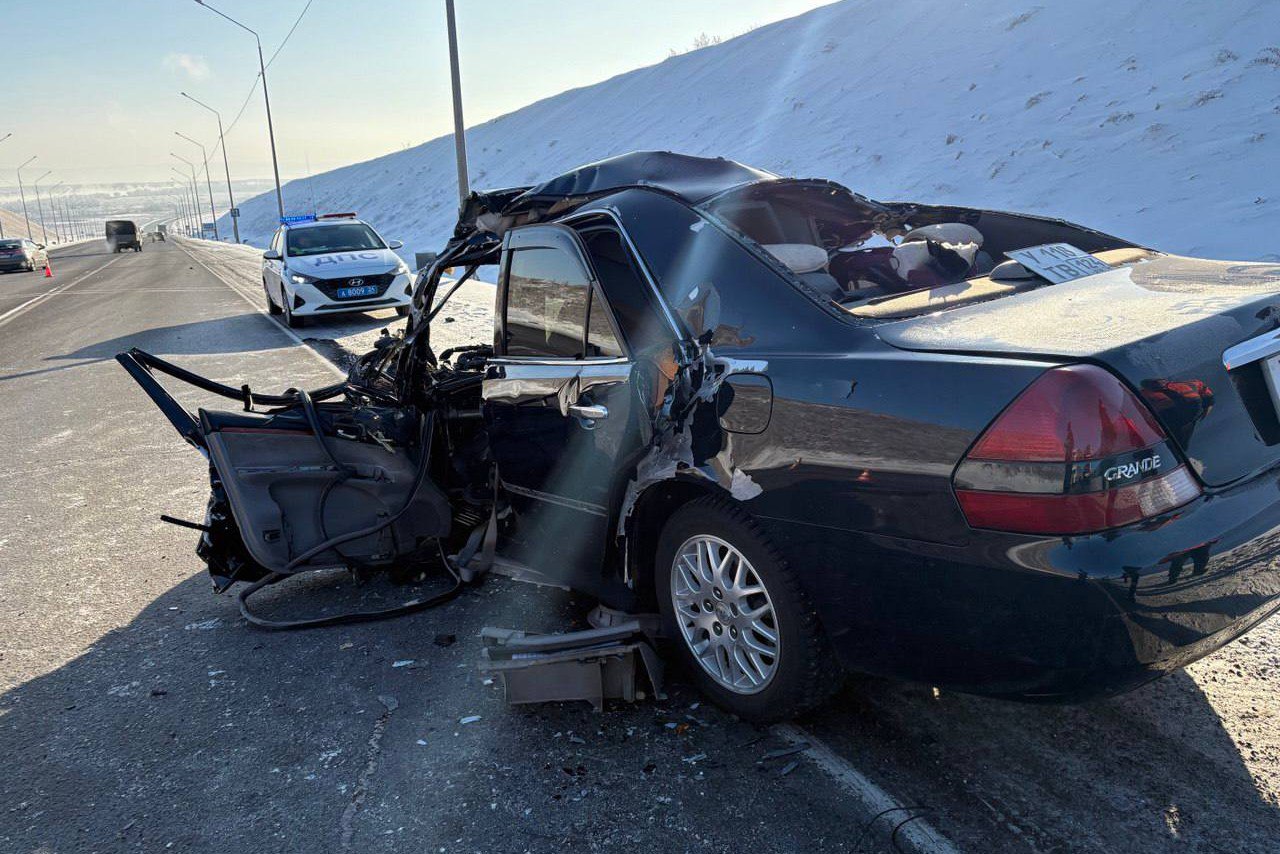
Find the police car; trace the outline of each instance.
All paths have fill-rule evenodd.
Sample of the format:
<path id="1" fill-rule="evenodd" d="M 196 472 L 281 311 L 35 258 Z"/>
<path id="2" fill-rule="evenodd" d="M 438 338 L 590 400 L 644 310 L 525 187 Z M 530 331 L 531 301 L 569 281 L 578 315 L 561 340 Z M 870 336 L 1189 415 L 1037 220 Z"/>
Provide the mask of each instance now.
<path id="1" fill-rule="evenodd" d="M 403 246 L 400 241 L 385 242 L 370 225 L 356 218 L 354 213 L 331 214 L 284 217 L 263 257 L 262 277 L 270 314 L 283 314 L 288 327 L 300 327 L 308 317 L 393 308 L 401 317 L 409 314 L 412 284 L 410 268 L 392 251 Z"/>

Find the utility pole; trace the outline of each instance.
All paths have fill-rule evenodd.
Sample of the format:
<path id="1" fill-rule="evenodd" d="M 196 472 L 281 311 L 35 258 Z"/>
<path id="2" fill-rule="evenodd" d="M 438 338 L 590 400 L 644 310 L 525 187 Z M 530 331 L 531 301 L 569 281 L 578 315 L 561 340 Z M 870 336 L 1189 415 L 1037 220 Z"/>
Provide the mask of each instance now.
<path id="1" fill-rule="evenodd" d="M 201 150 L 206 176 L 207 190 L 215 240 L 219 240 L 219 237 L 214 206 L 212 188 L 209 170 L 207 151 L 203 145 L 195 140 L 179 132 L 175 131 L 176 135 L 181 138 L 196 145 Z"/>
<path id="2" fill-rule="evenodd" d="M 261 43 L 258 33 L 244 24 L 207 4 L 204 0 L 194 0 L 200 5 L 253 35 L 256 42 L 260 68 L 272 158 L 279 217 L 283 219 L 284 211 L 273 125 L 270 106 L 265 65 Z"/>
<path id="3" fill-rule="evenodd" d="M 454 0 L 445 0 L 448 34 L 453 105 L 455 150 L 458 180 L 459 206 L 460 211 L 465 206 L 469 193 L 468 169 L 460 78 Z"/>
<path id="4" fill-rule="evenodd" d="M 34 155 L 16 169 L 25 222 L 29 240 L 33 240 L 31 232 L 31 226 L 28 211 L 25 199 L 25 193 L 22 181 L 21 170 L 38 158 Z"/>
<path id="5" fill-rule="evenodd" d="M 222 152 L 224 163 L 224 168 L 227 186 L 230 216 L 233 228 L 233 236 L 236 244 L 240 244 L 240 237 L 238 227 L 238 212 L 235 205 L 229 168 L 228 156 L 220 113 L 216 110 L 184 92 L 180 92 L 182 96 L 213 113 L 217 119 L 219 135 L 219 142 Z"/>

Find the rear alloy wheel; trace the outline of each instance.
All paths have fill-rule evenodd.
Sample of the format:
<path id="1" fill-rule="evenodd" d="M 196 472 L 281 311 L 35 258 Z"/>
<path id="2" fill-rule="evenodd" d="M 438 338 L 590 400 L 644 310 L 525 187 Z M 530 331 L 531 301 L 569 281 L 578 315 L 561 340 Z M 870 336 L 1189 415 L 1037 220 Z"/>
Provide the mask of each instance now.
<path id="1" fill-rule="evenodd" d="M 672 639 L 700 688 L 720 705 L 746 719 L 761 722 L 791 718 L 819 704 L 840 685 L 840 673 L 815 612 L 790 568 L 748 514 L 726 500 L 709 497 L 689 502 L 674 515 L 661 533 L 655 570 L 655 586 L 665 634 Z"/>
<path id="2" fill-rule="evenodd" d="M 274 316 L 280 315 L 282 311 L 281 307 L 277 305 L 271 295 L 270 290 L 265 279 L 263 281 L 264 293 L 267 301 L 269 314 Z"/>

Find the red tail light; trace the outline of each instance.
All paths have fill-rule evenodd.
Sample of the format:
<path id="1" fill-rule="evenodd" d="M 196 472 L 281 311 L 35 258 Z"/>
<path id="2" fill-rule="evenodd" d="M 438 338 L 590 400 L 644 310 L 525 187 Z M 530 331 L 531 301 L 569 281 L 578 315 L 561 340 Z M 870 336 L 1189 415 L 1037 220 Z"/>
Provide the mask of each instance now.
<path id="1" fill-rule="evenodd" d="M 1201 493 L 1198 483 L 1178 457 L 1161 427 L 1143 403 L 1112 374 L 1093 365 L 1076 365 L 1048 370 L 1017 398 L 985 431 L 955 472 L 956 495 L 971 527 L 1040 534 L 1083 534 L 1121 526 L 1164 513 L 1189 502 Z"/>

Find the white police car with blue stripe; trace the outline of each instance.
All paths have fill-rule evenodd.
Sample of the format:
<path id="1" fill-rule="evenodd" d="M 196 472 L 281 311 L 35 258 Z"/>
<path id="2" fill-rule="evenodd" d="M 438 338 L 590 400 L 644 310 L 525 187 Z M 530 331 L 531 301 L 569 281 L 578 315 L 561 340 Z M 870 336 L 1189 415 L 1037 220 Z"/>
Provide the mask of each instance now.
<path id="1" fill-rule="evenodd" d="M 262 277 L 270 314 L 282 314 L 290 327 L 300 327 L 308 317 L 394 308 L 399 316 L 407 316 L 411 304 L 412 280 L 410 268 L 393 252 L 403 245 L 398 241 L 387 242 L 368 224 L 356 218 L 354 213 L 284 217 L 263 257 Z"/>

